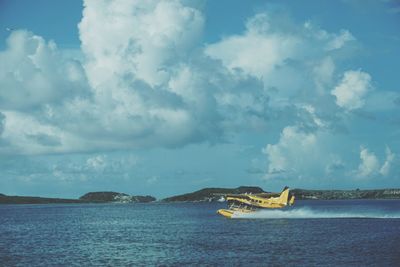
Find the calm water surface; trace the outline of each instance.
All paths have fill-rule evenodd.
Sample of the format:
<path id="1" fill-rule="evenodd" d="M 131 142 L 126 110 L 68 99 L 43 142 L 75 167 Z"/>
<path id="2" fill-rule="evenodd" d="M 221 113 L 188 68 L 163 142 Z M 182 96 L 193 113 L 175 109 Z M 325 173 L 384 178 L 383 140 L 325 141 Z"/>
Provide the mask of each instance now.
<path id="1" fill-rule="evenodd" d="M 296 206 L 292 210 L 264 212 L 233 220 L 226 219 L 216 214 L 216 210 L 225 206 L 224 203 L 131 204 L 8 205 L 0 205 L 0 266 L 177 266 L 216 265 L 231 266 L 400 266 L 400 201 L 388 200 L 364 200 L 362 201 L 298 201 Z"/>

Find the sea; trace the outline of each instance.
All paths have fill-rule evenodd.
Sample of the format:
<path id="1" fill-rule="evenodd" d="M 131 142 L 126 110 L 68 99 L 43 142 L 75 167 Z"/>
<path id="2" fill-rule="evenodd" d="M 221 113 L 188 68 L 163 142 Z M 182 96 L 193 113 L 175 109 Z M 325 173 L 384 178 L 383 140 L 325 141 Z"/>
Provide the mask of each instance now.
<path id="1" fill-rule="evenodd" d="M 224 208 L 227 203 L 163 203 L 137 204 L 55 204 L 33 205 L 0 205 L 0 266 L 400 266 L 400 200 L 351 200 L 311 201 L 298 201 L 291 209 L 262 211 L 233 219 L 228 219 L 216 214 L 217 209 Z"/>

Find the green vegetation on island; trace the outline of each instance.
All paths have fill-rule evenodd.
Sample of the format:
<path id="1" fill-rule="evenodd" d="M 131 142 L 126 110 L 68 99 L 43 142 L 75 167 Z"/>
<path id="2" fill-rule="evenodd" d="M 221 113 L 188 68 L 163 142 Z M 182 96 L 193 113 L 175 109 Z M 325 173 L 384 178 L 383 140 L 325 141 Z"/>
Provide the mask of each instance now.
<path id="1" fill-rule="evenodd" d="M 294 189 L 290 190 L 290 194 L 295 196 L 296 200 L 323 200 L 356 199 L 400 199 L 400 189 L 384 189 L 362 190 L 357 189 L 355 190 L 318 190 Z M 171 197 L 163 199 L 164 202 L 187 202 L 210 201 L 218 201 L 223 195 L 230 194 L 241 194 L 245 193 L 252 194 L 263 193 L 270 196 L 277 196 L 280 194 L 266 192 L 259 187 L 242 186 L 234 189 L 220 188 L 206 188 L 190 193 Z"/>
<path id="2" fill-rule="evenodd" d="M 127 194 L 115 192 L 90 192 L 80 197 L 79 200 L 84 201 L 82 202 L 101 203 L 111 202 L 128 203 L 138 202 L 143 203 L 152 202 L 156 200 L 157 199 L 151 196 L 131 196 Z"/>
<path id="3" fill-rule="evenodd" d="M 351 199 L 400 199 L 400 189 L 380 189 L 362 190 L 358 189 L 354 190 L 318 190 L 296 189 L 291 190 L 291 194 L 295 195 L 296 199 L 301 200 L 311 199 L 320 200 Z"/>
<path id="4" fill-rule="evenodd" d="M 154 196 L 134 196 L 122 193 L 114 192 L 90 192 L 77 199 L 49 198 L 25 196 L 8 196 L 0 193 L 0 204 L 46 204 L 69 203 L 145 203 L 157 201 Z M 379 189 L 361 190 L 357 189 L 353 190 L 318 190 L 296 189 L 291 189 L 290 194 L 295 196 L 296 200 L 323 200 L 368 199 L 400 199 L 400 189 Z M 262 193 L 271 196 L 278 195 L 274 193 L 265 192 L 261 187 L 247 186 L 242 186 L 235 188 L 206 188 L 190 193 L 169 197 L 160 201 L 165 202 L 189 202 L 214 201 L 223 200 L 223 196 L 229 194 L 258 194 Z"/>
<path id="5" fill-rule="evenodd" d="M 245 186 L 241 186 L 236 188 L 205 188 L 194 192 L 176 196 L 166 198 L 161 201 L 166 202 L 174 202 L 197 201 L 216 201 L 220 199 L 221 195 L 230 194 L 236 194 L 253 193 L 251 194 L 266 193 L 259 187 Z"/>
<path id="6" fill-rule="evenodd" d="M 91 192 L 82 196 L 78 199 L 72 199 L 50 198 L 37 197 L 25 196 L 8 196 L 0 193 L 0 204 L 43 204 L 82 203 L 144 203 L 151 202 L 157 200 L 151 196 L 131 196 L 123 193 L 111 192 Z"/>
<path id="7" fill-rule="evenodd" d="M 52 198 L 37 197 L 25 196 L 9 196 L 2 194 L 0 194 L 0 204 L 43 204 L 74 203 L 81 203 L 82 201 L 76 199 L 72 199 Z"/>

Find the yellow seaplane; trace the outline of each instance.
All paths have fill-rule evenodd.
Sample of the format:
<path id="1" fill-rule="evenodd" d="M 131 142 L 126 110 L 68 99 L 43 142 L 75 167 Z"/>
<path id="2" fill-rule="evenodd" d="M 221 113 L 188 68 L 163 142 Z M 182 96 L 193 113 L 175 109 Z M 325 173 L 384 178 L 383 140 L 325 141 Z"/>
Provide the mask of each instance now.
<path id="1" fill-rule="evenodd" d="M 293 205 L 295 199 L 293 195 L 289 200 L 289 188 L 285 187 L 280 194 L 263 193 L 259 194 L 232 194 L 224 195 L 228 203 L 228 209 L 218 209 L 217 213 L 227 218 L 231 218 L 235 215 L 250 213 L 254 212 L 261 209 L 280 209 L 289 206 Z M 275 197 L 273 195 L 279 195 Z"/>

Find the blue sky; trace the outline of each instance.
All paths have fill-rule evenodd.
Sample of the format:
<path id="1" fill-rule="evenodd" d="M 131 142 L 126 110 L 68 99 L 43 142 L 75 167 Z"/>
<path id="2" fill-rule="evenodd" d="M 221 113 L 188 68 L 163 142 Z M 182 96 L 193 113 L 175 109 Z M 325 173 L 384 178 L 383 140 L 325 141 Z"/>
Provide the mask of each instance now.
<path id="1" fill-rule="evenodd" d="M 134 194 L 150 194 L 161 197 L 192 191 L 205 187 L 234 187 L 242 185 L 256 185 L 271 191 L 278 191 L 284 186 L 320 189 L 342 189 L 400 187 L 400 86 L 398 77 L 400 65 L 400 4 L 396 1 L 385 0 L 299 1 L 83 1 L 12 1 L 2 0 L 0 6 L 0 191 L 5 194 L 77 197 L 89 191 L 110 190 Z"/>

